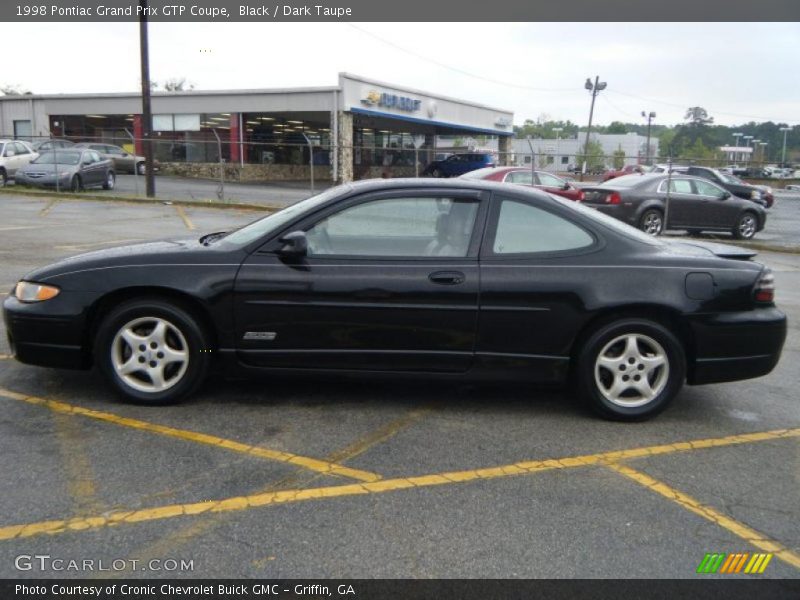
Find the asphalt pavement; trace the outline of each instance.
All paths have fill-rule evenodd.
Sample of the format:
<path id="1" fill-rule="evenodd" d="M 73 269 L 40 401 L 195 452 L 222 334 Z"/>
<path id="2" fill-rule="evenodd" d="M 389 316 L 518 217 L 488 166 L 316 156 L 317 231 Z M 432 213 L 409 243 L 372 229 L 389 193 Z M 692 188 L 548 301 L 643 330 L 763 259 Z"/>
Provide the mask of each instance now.
<path id="1" fill-rule="evenodd" d="M 248 382 L 211 379 L 196 397 L 180 406 L 151 408 L 121 404 L 95 372 L 58 371 L 26 366 L 11 359 L 3 327 L 0 336 L 0 577 L 280 577 L 693 578 L 706 553 L 772 553 L 764 574 L 734 575 L 747 578 L 797 578 L 800 573 L 800 407 L 797 396 L 800 332 L 800 254 L 763 252 L 757 257 L 775 271 L 777 304 L 789 315 L 789 334 L 780 364 L 771 375 L 750 381 L 684 388 L 670 408 L 654 420 L 637 424 L 606 423 L 581 410 L 567 392 L 518 386 L 268 378 Z M 153 237 L 194 236 L 242 224 L 260 215 L 251 211 L 26 197 L 2 194 L 0 204 L 0 301 L 29 269 L 75 253 Z M 51 559 L 93 560 L 93 571 L 57 570 Z M 38 554 L 52 557 L 43 569 L 18 558 Z"/>

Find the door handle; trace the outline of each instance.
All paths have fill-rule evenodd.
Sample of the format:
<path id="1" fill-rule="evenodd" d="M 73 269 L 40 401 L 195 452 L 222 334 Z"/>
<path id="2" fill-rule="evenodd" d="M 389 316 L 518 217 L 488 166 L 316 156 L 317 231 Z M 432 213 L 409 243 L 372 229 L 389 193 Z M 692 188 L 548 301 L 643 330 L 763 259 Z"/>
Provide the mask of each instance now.
<path id="1" fill-rule="evenodd" d="M 457 271 L 440 271 L 429 274 L 429 280 L 434 283 L 444 285 L 455 285 L 463 283 L 465 279 L 464 273 Z"/>

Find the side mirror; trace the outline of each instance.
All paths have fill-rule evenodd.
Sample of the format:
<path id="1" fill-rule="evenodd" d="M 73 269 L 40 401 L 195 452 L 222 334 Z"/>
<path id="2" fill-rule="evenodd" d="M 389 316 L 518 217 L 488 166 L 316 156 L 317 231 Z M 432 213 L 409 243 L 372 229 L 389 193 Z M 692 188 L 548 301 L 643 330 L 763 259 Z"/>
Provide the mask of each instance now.
<path id="1" fill-rule="evenodd" d="M 303 257 L 307 255 L 308 251 L 308 241 L 305 232 L 301 231 L 293 231 L 280 238 L 279 240 L 283 245 L 278 252 L 281 256 L 288 257 Z"/>
<path id="2" fill-rule="evenodd" d="M 567 190 L 571 189 L 572 186 L 571 185 L 569 182 L 565 182 L 562 187 L 563 190 Z"/>
<path id="3" fill-rule="evenodd" d="M 723 200 L 727 200 L 727 199 L 731 198 L 732 194 L 728 191 L 724 191 L 720 198 Z"/>

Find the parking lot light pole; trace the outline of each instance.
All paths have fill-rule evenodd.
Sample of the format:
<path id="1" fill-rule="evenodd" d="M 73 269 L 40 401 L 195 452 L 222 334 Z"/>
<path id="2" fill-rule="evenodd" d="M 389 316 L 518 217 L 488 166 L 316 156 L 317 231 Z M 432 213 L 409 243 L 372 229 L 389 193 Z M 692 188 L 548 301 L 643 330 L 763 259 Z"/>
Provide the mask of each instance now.
<path id="1" fill-rule="evenodd" d="M 564 129 L 560 127 L 555 127 L 551 130 L 556 133 L 556 156 L 554 160 L 554 171 L 558 172 L 559 168 L 560 152 L 560 143 L 559 145 L 560 137 L 560 133 Z"/>
<path id="2" fill-rule="evenodd" d="M 735 142 L 735 147 L 739 149 L 740 139 L 744 133 L 738 132 L 732 134 L 734 138 Z M 737 152 L 734 152 L 732 158 L 734 162 L 739 162 L 739 161 L 736 156 Z"/>
<path id="3" fill-rule="evenodd" d="M 150 85 L 149 64 L 148 32 L 147 25 L 148 0 L 139 0 L 139 4 L 142 10 L 139 21 L 140 28 L 140 51 L 142 106 L 143 145 L 145 160 L 145 167 L 146 197 L 155 198 L 155 185 L 153 167 L 152 144 L 151 140 L 152 128 L 151 93 Z M 134 169 L 137 168 L 134 160 Z"/>
<path id="4" fill-rule="evenodd" d="M 750 146 L 750 140 L 752 140 L 754 136 L 750 136 L 746 135 L 743 138 L 747 147 L 749 148 Z M 752 160 L 752 155 L 750 155 L 747 160 L 749 164 Z"/>
<path id="5" fill-rule="evenodd" d="M 786 168 L 786 152 L 787 136 L 787 132 L 792 129 L 789 127 L 781 127 L 779 130 L 783 132 L 783 139 L 781 165 L 782 168 Z"/>
<path id="6" fill-rule="evenodd" d="M 645 164 L 650 166 L 650 150 L 651 128 L 651 124 L 652 120 L 656 117 L 656 113 L 652 111 L 648 113 L 644 111 L 641 112 L 642 117 L 647 118 L 646 151 L 646 157 Z"/>
<path id="7" fill-rule="evenodd" d="M 590 78 L 587 78 L 584 86 L 586 90 L 590 91 L 592 96 L 588 126 L 585 139 L 584 150 L 584 157 L 581 175 L 581 182 L 583 178 L 586 172 L 588 159 L 588 149 L 591 129 L 593 117 L 593 113 L 596 97 L 598 93 L 607 87 L 607 82 L 599 82 L 599 76 L 596 76 L 594 84 L 592 82 Z"/>

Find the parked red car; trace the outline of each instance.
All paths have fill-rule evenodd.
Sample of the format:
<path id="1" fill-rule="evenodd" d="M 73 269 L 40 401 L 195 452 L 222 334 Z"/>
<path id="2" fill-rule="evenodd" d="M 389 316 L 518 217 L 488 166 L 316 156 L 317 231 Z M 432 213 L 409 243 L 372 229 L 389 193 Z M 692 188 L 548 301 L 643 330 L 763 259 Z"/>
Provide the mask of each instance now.
<path id="1" fill-rule="evenodd" d="M 573 201 L 579 201 L 584 199 L 583 191 L 577 188 L 568 181 L 550 173 L 539 171 L 534 171 L 526 167 L 495 167 L 475 170 L 460 176 L 466 179 L 479 179 L 524 185 L 537 188 L 547 192 L 552 193 Z"/>
<path id="2" fill-rule="evenodd" d="M 644 174 L 645 170 L 642 165 L 634 164 L 636 165 L 627 165 L 620 170 L 610 169 L 603 174 L 602 181 L 604 182 L 617 177 L 634 174 Z"/>

